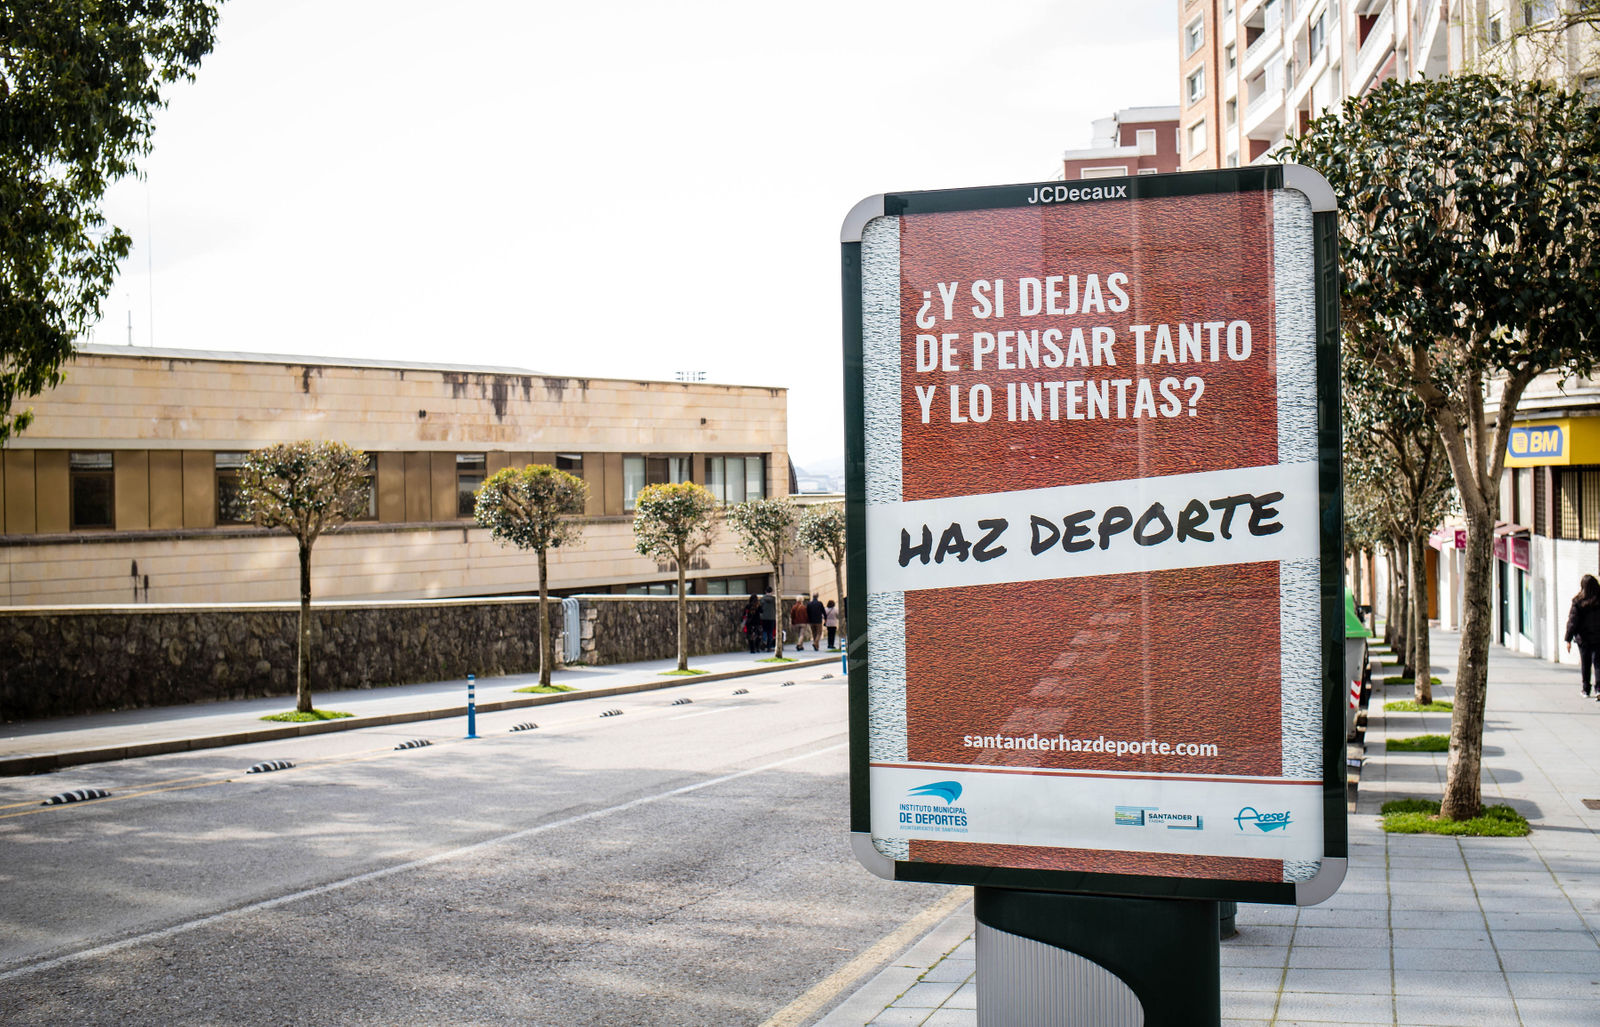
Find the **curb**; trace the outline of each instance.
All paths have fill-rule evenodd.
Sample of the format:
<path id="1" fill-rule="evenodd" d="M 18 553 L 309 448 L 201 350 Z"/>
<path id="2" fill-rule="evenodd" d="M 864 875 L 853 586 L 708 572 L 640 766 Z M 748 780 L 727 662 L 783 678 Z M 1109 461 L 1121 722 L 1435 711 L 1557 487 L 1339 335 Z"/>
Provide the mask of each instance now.
<path id="1" fill-rule="evenodd" d="M 38 774 L 68 767 L 142 757 L 272 741 L 325 733 L 466 716 L 466 704 L 434 709 L 353 717 L 213 735 L 0 758 L 0 777 Z M 840 662 L 837 652 L 828 657 L 679 678 L 659 682 L 647 681 L 632 684 L 499 700 L 476 704 L 477 713 L 489 713 L 584 699 L 609 697 Z"/>

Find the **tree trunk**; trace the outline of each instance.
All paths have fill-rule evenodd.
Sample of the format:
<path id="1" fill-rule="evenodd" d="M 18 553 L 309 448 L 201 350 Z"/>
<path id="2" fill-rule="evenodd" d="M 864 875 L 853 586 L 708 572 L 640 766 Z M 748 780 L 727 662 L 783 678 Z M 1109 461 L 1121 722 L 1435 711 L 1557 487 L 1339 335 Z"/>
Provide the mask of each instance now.
<path id="1" fill-rule="evenodd" d="M 1350 578 L 1353 603 L 1357 608 L 1359 617 L 1359 609 L 1362 605 L 1363 588 L 1362 573 L 1362 551 L 1358 548 L 1351 553 Z"/>
<path id="2" fill-rule="evenodd" d="M 1392 647 L 1401 664 L 1401 676 L 1410 676 L 1411 656 L 1408 623 L 1409 612 L 1408 561 L 1407 549 L 1403 539 L 1397 537 L 1391 539 L 1389 565 L 1394 594 L 1388 613 L 1388 621 L 1393 627 Z"/>
<path id="3" fill-rule="evenodd" d="M 1415 661 L 1414 698 L 1420 705 L 1432 702 L 1431 685 L 1431 651 L 1428 614 L 1425 536 L 1420 534 L 1411 540 L 1412 639 Z"/>
<path id="4" fill-rule="evenodd" d="M 776 617 L 775 626 L 775 644 L 774 659 L 782 659 L 784 654 L 784 637 L 785 631 L 791 624 L 785 604 L 782 585 L 781 560 L 773 562 L 775 610 Z"/>
<path id="5" fill-rule="evenodd" d="M 1397 605 L 1399 601 L 1399 581 L 1396 571 L 1398 560 L 1393 541 L 1389 539 L 1382 545 L 1387 571 L 1387 585 L 1384 640 L 1396 654 L 1401 653 L 1401 642 L 1400 617 L 1397 613 Z"/>
<path id="6" fill-rule="evenodd" d="M 299 545 L 300 587 L 300 604 L 298 628 L 297 661 L 297 712 L 309 713 L 313 710 L 310 676 L 311 620 L 311 544 L 302 541 Z"/>
<path id="7" fill-rule="evenodd" d="M 1375 547 L 1366 551 L 1367 558 L 1368 592 L 1369 601 L 1367 621 L 1369 630 L 1376 637 L 1376 613 L 1377 609 L 1376 596 L 1376 564 L 1377 552 Z"/>
<path id="8" fill-rule="evenodd" d="M 1481 504 L 1463 504 L 1468 506 L 1466 547 L 1464 557 L 1462 623 L 1446 781 L 1440 816 L 1450 819 L 1466 819 L 1477 816 L 1481 809 L 1481 768 L 1482 740 L 1487 682 L 1487 662 L 1491 633 L 1490 619 L 1493 575 L 1493 516 Z"/>
<path id="9" fill-rule="evenodd" d="M 677 555 L 677 671 L 688 671 L 686 593 L 685 595 L 687 554 L 681 546 Z"/>
<path id="10" fill-rule="evenodd" d="M 551 685 L 552 665 L 548 608 L 547 569 L 547 551 L 541 547 L 537 552 L 538 559 L 539 592 L 538 615 L 538 624 L 540 651 L 540 667 L 539 684 L 543 686 Z"/>

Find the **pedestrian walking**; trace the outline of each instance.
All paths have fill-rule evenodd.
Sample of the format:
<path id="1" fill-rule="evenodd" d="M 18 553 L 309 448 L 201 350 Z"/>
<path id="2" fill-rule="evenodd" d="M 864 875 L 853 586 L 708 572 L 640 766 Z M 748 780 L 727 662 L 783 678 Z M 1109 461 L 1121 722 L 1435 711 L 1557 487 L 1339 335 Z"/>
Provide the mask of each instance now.
<path id="1" fill-rule="evenodd" d="M 790 637 L 797 649 L 803 647 L 804 640 L 808 632 L 808 618 L 805 597 L 799 596 L 789 611 L 789 616 L 791 633 Z"/>
<path id="2" fill-rule="evenodd" d="M 760 596 L 751 593 L 742 614 L 741 629 L 745 634 L 749 653 L 761 652 L 764 636 L 761 613 L 762 605 Z"/>
<path id="3" fill-rule="evenodd" d="M 819 598 L 818 594 L 813 593 L 806 606 L 808 627 L 814 651 L 820 651 L 820 646 L 825 620 L 825 609 Z"/>
<path id="4" fill-rule="evenodd" d="M 776 639 L 777 619 L 777 604 L 775 595 L 769 590 L 761 596 L 761 618 L 763 637 L 763 650 L 772 650 Z"/>
<path id="5" fill-rule="evenodd" d="M 1582 692 L 1585 697 L 1591 696 L 1594 667 L 1600 655 L 1600 582 L 1593 574 L 1583 574 L 1579 590 L 1571 603 L 1565 631 L 1566 648 L 1570 653 L 1574 639 L 1579 643 Z M 1595 692 L 1594 697 L 1600 700 L 1600 692 Z"/>
<path id="6" fill-rule="evenodd" d="M 830 599 L 826 604 L 824 622 L 827 632 L 828 647 L 830 651 L 836 649 L 836 636 L 839 624 L 838 610 L 834 600 Z"/>

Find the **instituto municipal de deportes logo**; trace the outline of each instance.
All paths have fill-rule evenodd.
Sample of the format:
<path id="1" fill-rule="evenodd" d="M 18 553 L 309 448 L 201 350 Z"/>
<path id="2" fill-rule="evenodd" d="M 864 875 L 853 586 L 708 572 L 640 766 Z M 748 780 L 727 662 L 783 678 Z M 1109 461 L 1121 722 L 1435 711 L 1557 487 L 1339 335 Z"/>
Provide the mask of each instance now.
<path id="1" fill-rule="evenodd" d="M 1248 824 L 1252 824 L 1262 833 L 1287 828 L 1291 822 L 1291 815 L 1290 811 L 1276 812 L 1261 812 L 1252 807 L 1246 806 L 1241 809 L 1234 819 L 1240 830 L 1245 831 Z"/>
<path id="2" fill-rule="evenodd" d="M 968 813 L 965 808 L 953 805 L 963 792 L 963 786 L 957 781 L 939 781 L 912 788 L 907 792 L 907 801 L 900 803 L 898 815 L 900 825 L 924 832 L 943 834 L 965 834 L 968 830 Z M 910 801 L 917 798 L 938 799 L 943 805 Z"/>

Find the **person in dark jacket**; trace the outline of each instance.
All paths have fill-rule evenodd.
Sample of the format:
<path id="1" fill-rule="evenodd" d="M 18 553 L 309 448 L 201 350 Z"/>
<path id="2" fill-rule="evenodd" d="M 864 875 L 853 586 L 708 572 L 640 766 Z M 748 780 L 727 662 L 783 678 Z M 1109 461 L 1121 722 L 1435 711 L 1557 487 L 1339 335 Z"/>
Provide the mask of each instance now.
<path id="1" fill-rule="evenodd" d="M 1571 603 L 1565 631 L 1566 650 L 1571 651 L 1573 640 L 1578 642 L 1580 658 L 1582 689 L 1584 696 L 1590 696 L 1594 666 L 1600 657 L 1600 582 L 1594 575 L 1584 574 L 1580 582 L 1580 590 Z M 1600 691 L 1594 696 L 1600 700 Z"/>
<path id="2" fill-rule="evenodd" d="M 825 608 L 819 599 L 818 594 L 813 593 L 807 605 L 807 618 L 810 637 L 814 651 L 820 651 L 820 646 L 825 618 Z"/>
<path id="3" fill-rule="evenodd" d="M 762 605 L 760 596 L 751 594 L 743 611 L 741 629 L 745 633 L 749 652 L 753 654 L 762 650 L 764 633 L 762 621 Z"/>

